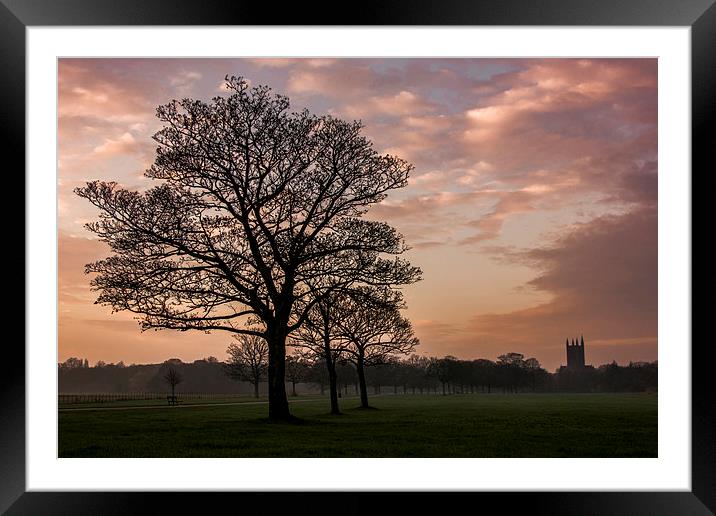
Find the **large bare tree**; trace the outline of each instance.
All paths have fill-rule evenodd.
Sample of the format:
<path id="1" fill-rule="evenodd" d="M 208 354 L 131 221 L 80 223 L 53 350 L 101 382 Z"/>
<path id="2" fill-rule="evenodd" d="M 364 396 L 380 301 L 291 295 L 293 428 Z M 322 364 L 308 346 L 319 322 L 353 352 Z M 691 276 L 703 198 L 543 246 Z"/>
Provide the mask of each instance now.
<path id="1" fill-rule="evenodd" d="M 400 292 L 385 288 L 368 287 L 353 290 L 342 299 L 341 315 L 338 319 L 338 332 L 350 344 L 344 348 L 343 352 L 356 367 L 359 383 L 361 407 L 368 408 L 368 403 L 365 368 L 369 366 L 384 364 L 391 358 L 400 355 L 409 355 L 420 342 L 415 336 L 410 321 L 401 315 L 400 310 L 405 306 Z"/>
<path id="2" fill-rule="evenodd" d="M 248 381 L 253 385 L 255 398 L 259 398 L 259 385 L 261 380 L 265 378 L 268 367 L 268 345 L 264 339 L 255 335 L 234 335 L 233 337 L 237 342 L 230 344 L 227 349 L 229 359 L 226 364 L 226 370 L 228 375 L 237 380 Z"/>
<path id="3" fill-rule="evenodd" d="M 243 78 L 231 77 L 225 82 L 230 95 L 205 101 L 186 99 L 159 106 L 156 114 L 164 126 L 154 137 L 158 145 L 155 161 L 145 175 L 161 183 L 145 192 L 129 191 L 111 182 L 91 182 L 75 191 L 100 209 L 100 220 L 86 226 L 112 248 L 112 256 L 86 266 L 88 273 L 96 273 L 91 286 L 100 293 L 96 302 L 138 314 L 142 329 L 220 330 L 263 337 L 269 345 L 269 419 L 291 420 L 284 382 L 286 337 L 302 325 L 313 305 L 343 286 L 359 283 L 390 286 L 417 281 L 420 271 L 398 256 L 406 250 L 402 236 L 390 225 L 361 218 L 370 205 L 383 201 L 388 192 L 405 186 L 412 166 L 396 156 L 378 154 L 363 135 L 361 122 L 347 122 L 328 116 L 315 117 L 306 111 L 289 112 L 289 100 L 264 86 L 250 88 Z M 315 280 L 330 274 L 339 280 L 326 285 Z"/>

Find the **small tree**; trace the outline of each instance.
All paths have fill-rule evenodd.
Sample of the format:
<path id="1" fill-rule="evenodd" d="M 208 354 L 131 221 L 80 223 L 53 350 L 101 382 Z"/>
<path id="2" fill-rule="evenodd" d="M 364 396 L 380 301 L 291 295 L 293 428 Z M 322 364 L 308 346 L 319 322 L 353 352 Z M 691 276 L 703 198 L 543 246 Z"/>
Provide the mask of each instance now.
<path id="1" fill-rule="evenodd" d="M 172 399 L 175 399 L 175 389 L 177 385 L 183 381 L 182 375 L 171 365 L 169 365 L 166 372 L 163 377 L 166 383 L 170 386 L 171 390 L 171 395 Z"/>
<path id="2" fill-rule="evenodd" d="M 361 403 L 361 408 L 369 408 L 368 402 L 365 367 L 384 364 L 394 355 L 409 355 L 420 342 L 414 335 L 410 321 L 400 315 L 400 310 L 404 305 L 401 293 L 385 288 L 370 287 L 357 289 L 351 292 L 342 303 L 341 318 L 338 323 L 341 334 L 350 345 L 345 348 L 346 357 L 355 365 L 359 383 Z"/>
<path id="3" fill-rule="evenodd" d="M 292 396 L 297 396 L 296 388 L 296 384 L 300 382 L 305 381 L 308 375 L 307 371 L 309 366 L 304 358 L 297 354 L 287 355 L 286 362 L 286 378 L 292 385 Z"/>
<path id="4" fill-rule="evenodd" d="M 269 347 L 263 338 L 253 335 L 237 335 L 233 337 L 238 343 L 231 343 L 226 350 L 229 355 L 229 361 L 226 366 L 227 370 L 227 374 L 235 380 L 246 381 L 250 382 L 254 387 L 254 397 L 259 398 L 259 383 L 267 375 Z"/>
<path id="5" fill-rule="evenodd" d="M 328 379 L 331 414 L 340 414 L 338 401 L 337 372 L 337 363 L 342 358 L 346 345 L 346 341 L 340 333 L 338 322 L 343 316 L 341 311 L 343 307 L 344 296 L 338 292 L 333 292 L 332 294 L 315 303 L 309 311 L 303 325 L 293 334 L 290 342 L 291 346 L 301 349 L 313 360 L 325 363 Z"/>
<path id="6" fill-rule="evenodd" d="M 326 386 L 329 382 L 327 372 L 324 361 L 319 359 L 311 358 L 307 362 L 308 367 L 307 374 L 307 381 L 317 386 L 320 390 L 320 394 L 324 395 Z"/>

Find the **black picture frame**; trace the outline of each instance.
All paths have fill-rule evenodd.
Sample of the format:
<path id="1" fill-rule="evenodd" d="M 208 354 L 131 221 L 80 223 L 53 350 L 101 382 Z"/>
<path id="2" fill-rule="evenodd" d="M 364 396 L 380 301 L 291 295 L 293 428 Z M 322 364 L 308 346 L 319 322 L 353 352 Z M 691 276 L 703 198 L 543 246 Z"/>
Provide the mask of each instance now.
<path id="1" fill-rule="evenodd" d="M 25 138 L 25 29 L 32 26 L 133 25 L 414 25 L 691 26 L 692 120 L 692 177 L 706 175 L 713 143 L 711 128 L 716 120 L 716 6 L 713 0 L 496 0 L 481 2 L 462 0 L 421 0 L 367 1 L 360 5 L 344 4 L 340 10 L 324 8 L 321 4 L 285 3 L 276 8 L 243 0 L 118 0 L 0 0 L 0 82 L 3 98 L 0 104 L 0 129 L 7 191 L 24 192 Z M 25 350 L 14 338 L 6 337 L 4 369 L 0 376 L 0 510 L 12 514 L 129 514 L 149 512 L 154 504 L 160 503 L 164 512 L 189 512 L 193 503 L 215 507 L 234 504 L 237 496 L 241 497 L 241 511 L 252 505 L 274 508 L 268 514 L 284 510 L 315 513 L 357 513 L 381 511 L 386 496 L 397 497 L 401 513 L 424 512 L 436 505 L 459 507 L 481 507 L 496 506 L 509 513 L 519 510 L 533 514 L 628 514 L 632 515 L 713 514 L 716 510 L 716 438 L 711 380 L 713 344 L 691 345 L 692 365 L 692 490 L 688 492 L 578 492 L 470 493 L 269 493 L 129 493 L 25 492 Z M 25 228 L 16 223 L 5 228 L 15 243 L 25 241 Z M 19 184 L 10 191 L 7 180 L 12 178 Z M 9 272 L 19 267 L 17 249 L 11 262 L 17 264 Z M 693 277 L 693 244 L 691 249 Z"/>

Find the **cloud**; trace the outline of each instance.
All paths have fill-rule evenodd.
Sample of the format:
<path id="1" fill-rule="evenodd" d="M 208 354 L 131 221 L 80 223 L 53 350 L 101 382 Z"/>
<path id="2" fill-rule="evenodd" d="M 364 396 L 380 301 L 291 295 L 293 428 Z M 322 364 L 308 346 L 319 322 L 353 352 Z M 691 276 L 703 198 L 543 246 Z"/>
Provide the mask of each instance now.
<path id="1" fill-rule="evenodd" d="M 497 203 L 491 211 L 485 215 L 469 223 L 470 226 L 478 229 L 478 233 L 470 236 L 459 242 L 463 245 L 470 245 L 492 239 L 498 237 L 504 223 L 508 216 L 535 210 L 535 202 L 543 199 L 541 195 L 532 191 L 526 190 L 510 191 L 493 193 L 498 199 Z"/>
<path id="2" fill-rule="evenodd" d="M 287 89 L 289 93 L 316 95 L 322 95 L 333 98 L 345 98 L 368 97 L 371 87 L 377 87 L 385 78 L 374 73 L 368 65 L 360 61 L 344 60 L 338 66 L 314 67 L 307 61 L 297 61 L 290 71 L 287 83 Z M 377 93 L 375 88 L 373 94 Z"/>
<path id="3" fill-rule="evenodd" d="M 442 322 L 442 321 L 418 319 L 412 323 L 416 333 L 418 336 L 427 341 L 443 339 L 463 332 L 464 330 L 460 327 L 454 324 Z"/>
<path id="4" fill-rule="evenodd" d="M 76 304 L 80 306 L 90 304 L 94 301 L 94 295 L 90 292 L 89 283 L 91 278 L 83 272 L 86 264 L 100 259 L 109 253 L 106 244 L 97 240 L 86 237 L 74 237 L 60 230 L 58 234 L 58 293 L 60 304 L 64 306 Z"/>
<path id="5" fill-rule="evenodd" d="M 418 116 L 434 111 L 436 107 L 434 103 L 427 101 L 413 92 L 406 90 L 402 90 L 395 94 L 380 96 L 375 96 L 361 99 L 358 104 L 348 105 L 343 108 L 342 112 L 349 117 L 359 118 L 386 115 L 393 117 L 406 117 L 406 125 L 415 129 L 428 129 L 428 125 L 432 125 L 436 119 Z"/>
<path id="6" fill-rule="evenodd" d="M 632 60 L 558 60 L 526 61 L 521 69 L 492 79 L 499 84 L 488 87 L 494 94 L 481 96 L 476 105 L 464 112 L 466 127 L 462 134 L 465 150 L 482 158 L 504 172 L 503 180 L 521 182 L 531 171 L 560 169 L 566 172 L 570 167 L 589 160 L 603 159 L 618 167 L 608 176 L 582 169 L 584 188 L 608 188 L 617 183 L 623 169 L 628 167 L 637 159 L 656 154 L 656 60 L 645 60 L 638 63 Z"/>
<path id="7" fill-rule="evenodd" d="M 247 59 L 247 62 L 252 64 L 257 67 L 278 68 L 285 68 L 290 67 L 296 64 L 298 60 L 291 58 L 253 58 L 251 59 Z"/>
<path id="8" fill-rule="evenodd" d="M 146 97 L 146 95 L 136 83 L 125 81 L 118 77 L 104 73 L 93 66 L 92 60 L 70 59 L 60 59 L 58 67 L 58 113 L 60 120 L 75 117 L 83 117 L 87 121 L 92 120 L 100 123 L 115 122 L 131 123 L 144 121 L 153 115 L 153 107 Z"/>
<path id="9" fill-rule="evenodd" d="M 650 322 L 656 307 L 643 299 L 621 304 L 598 289 L 627 288 L 623 263 L 608 257 L 606 251 L 628 247 L 630 233 L 634 247 L 652 245 L 637 238 L 635 221 L 657 210 L 657 61 L 653 59 L 260 59 L 61 59 L 59 66 L 59 95 L 60 227 L 65 237 L 87 235 L 79 222 L 96 218 L 96 210 L 72 195 L 72 188 L 90 179 L 108 179 L 143 188 L 150 183 L 139 177 L 155 151 L 150 135 L 160 127 L 154 117 L 156 106 L 183 94 L 205 99 L 215 96 L 225 74 L 241 75 L 291 97 L 292 108 L 364 121 L 364 132 L 378 152 L 395 154 L 415 165 L 406 188 L 394 192 L 368 212 L 369 218 L 387 221 L 407 237 L 411 259 L 424 269 L 427 280 L 440 277 L 447 259 L 461 276 L 449 288 L 464 291 L 461 298 L 442 291 L 429 293 L 410 304 L 421 308 L 414 320 L 427 321 L 421 330 L 431 351 L 476 357 L 513 350 L 538 353 L 549 364 L 559 364 L 564 331 L 584 331 L 595 352 L 626 358 L 627 349 L 637 359 L 654 356 L 656 345 Z M 89 299 L 82 267 L 89 259 L 78 259 L 79 277 L 64 275 L 63 305 L 89 319 L 101 320 L 101 312 L 84 312 L 78 300 Z M 617 307 L 634 320 L 629 325 L 616 315 L 609 332 L 594 322 L 597 314 L 608 321 Z M 627 249 L 635 264 L 644 259 L 644 271 L 649 270 L 650 256 Z M 436 297 L 444 301 L 446 314 L 435 315 L 428 308 Z M 94 253 L 93 244 L 75 243 L 78 250 Z M 604 278 L 601 270 L 608 263 L 615 275 Z M 487 262 L 495 266 L 483 274 L 479 268 Z M 600 278 L 595 284 L 588 284 L 587 277 Z M 73 247 L 63 241 L 60 252 Z M 101 327 L 89 325 L 98 337 Z M 465 329 L 450 334 L 446 327 Z M 604 256 L 601 264 L 589 256 Z"/>
<path id="10" fill-rule="evenodd" d="M 194 71 L 182 70 L 168 80 L 178 96 L 186 96 L 192 92 L 196 83 L 202 78 L 202 74 Z"/>
<path id="11" fill-rule="evenodd" d="M 116 139 L 107 139 L 101 144 L 97 146 L 93 149 L 93 153 L 96 155 L 108 156 L 106 155 L 114 155 L 131 152 L 137 143 L 133 135 L 128 132 L 126 132 Z"/>
<path id="12" fill-rule="evenodd" d="M 647 208 L 617 216 L 604 216 L 585 224 L 575 225 L 549 245 L 520 252 L 511 251 L 509 259 L 534 267 L 541 272 L 526 286 L 552 295 L 552 300 L 527 309 L 497 314 L 481 314 L 473 317 L 469 328 L 486 349 L 502 349 L 518 347 L 532 350 L 554 364 L 560 359 L 565 338 L 584 334 L 586 340 L 609 345 L 608 353 L 593 348 L 594 361 L 609 360 L 609 356 L 622 358 L 630 356 L 630 347 L 619 348 L 620 343 L 639 343 L 639 353 L 644 353 L 651 359 L 656 359 L 658 279 L 657 216 L 655 209 Z"/>

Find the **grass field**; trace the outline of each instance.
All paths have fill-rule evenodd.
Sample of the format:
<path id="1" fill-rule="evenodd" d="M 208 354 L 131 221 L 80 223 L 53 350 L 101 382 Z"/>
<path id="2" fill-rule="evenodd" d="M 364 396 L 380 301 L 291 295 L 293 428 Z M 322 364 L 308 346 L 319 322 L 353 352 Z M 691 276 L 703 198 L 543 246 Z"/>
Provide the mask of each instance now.
<path id="1" fill-rule="evenodd" d="M 653 394 L 483 394 L 479 395 L 427 396 L 394 395 L 374 396 L 370 400 L 375 409 L 360 410 L 356 398 L 341 399 L 342 416 L 330 416 L 327 398 L 304 398 L 291 404 L 292 413 L 302 419 L 296 424 L 279 424 L 266 422 L 267 407 L 265 403 L 246 402 L 172 407 L 160 405 L 142 407 L 109 403 L 96 408 L 86 407 L 80 410 L 61 409 L 59 413 L 59 457 L 657 457 L 657 396 Z"/>

